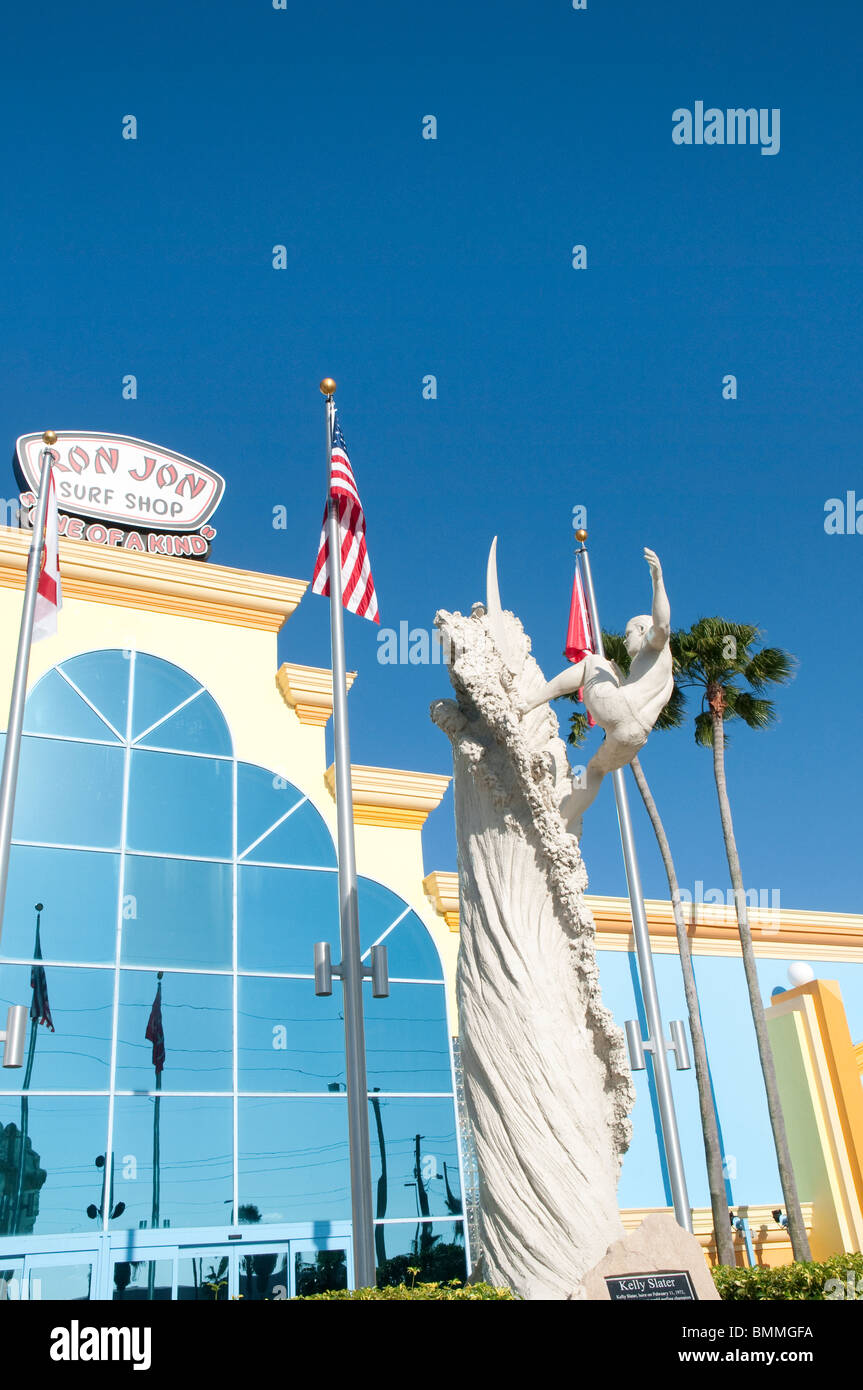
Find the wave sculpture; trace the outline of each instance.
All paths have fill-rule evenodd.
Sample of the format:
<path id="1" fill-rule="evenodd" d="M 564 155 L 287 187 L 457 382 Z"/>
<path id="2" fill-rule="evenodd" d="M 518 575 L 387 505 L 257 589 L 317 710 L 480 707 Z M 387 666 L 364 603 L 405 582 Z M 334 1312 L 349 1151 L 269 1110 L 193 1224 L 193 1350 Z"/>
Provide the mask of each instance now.
<path id="1" fill-rule="evenodd" d="M 466 1107 L 475 1145 L 479 1182 L 480 1267 L 482 1276 L 531 1300 L 578 1297 L 581 1280 L 622 1234 L 616 1191 L 622 1157 L 628 1146 L 634 1092 L 622 1033 L 602 1003 L 595 952 L 595 926 L 584 896 L 588 879 L 577 840 L 567 831 L 558 808 L 574 784 L 556 718 L 547 703 L 521 717 L 519 711 L 546 684 L 519 619 L 499 605 L 494 544 L 489 558 L 487 607 L 476 603 L 469 616 L 441 611 L 436 616 L 456 699 L 435 701 L 430 714 L 452 743 L 460 894 L 460 944 L 457 973 L 460 1042 Z"/>

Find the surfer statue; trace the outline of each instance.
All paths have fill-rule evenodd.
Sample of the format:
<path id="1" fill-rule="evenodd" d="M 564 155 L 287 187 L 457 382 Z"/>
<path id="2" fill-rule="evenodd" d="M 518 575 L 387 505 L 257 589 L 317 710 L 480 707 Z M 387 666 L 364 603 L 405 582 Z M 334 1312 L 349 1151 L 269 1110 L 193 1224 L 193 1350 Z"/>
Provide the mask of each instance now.
<path id="1" fill-rule="evenodd" d="M 613 661 L 591 652 L 547 683 L 536 695 L 518 705 L 522 717 L 546 702 L 583 689 L 583 705 L 607 735 L 588 765 L 582 783 L 561 801 L 560 811 L 571 832 L 580 836 L 583 811 L 594 801 L 605 775 L 628 764 L 642 749 L 661 711 L 669 701 L 673 687 L 672 660 L 670 649 L 670 608 L 659 559 L 653 550 L 645 548 L 644 555 L 651 573 L 653 592 L 652 613 L 633 617 L 625 629 L 625 644 L 632 661 L 626 679 Z"/>

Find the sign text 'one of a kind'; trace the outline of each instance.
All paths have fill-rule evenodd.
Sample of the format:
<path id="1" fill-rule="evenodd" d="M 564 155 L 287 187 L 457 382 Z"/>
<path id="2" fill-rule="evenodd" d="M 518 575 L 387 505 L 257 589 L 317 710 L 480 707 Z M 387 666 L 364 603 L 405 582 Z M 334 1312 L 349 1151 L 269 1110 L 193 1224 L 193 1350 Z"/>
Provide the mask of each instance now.
<path id="1" fill-rule="evenodd" d="M 206 466 L 173 451 L 130 437 L 118 434 L 59 431 L 51 452 L 58 500 L 60 536 L 157 555 L 206 558 L 216 530 L 208 524 L 223 496 L 225 479 Z M 14 461 L 23 505 L 29 508 L 31 526 L 41 472 L 42 434 L 24 434 L 17 440 Z"/>

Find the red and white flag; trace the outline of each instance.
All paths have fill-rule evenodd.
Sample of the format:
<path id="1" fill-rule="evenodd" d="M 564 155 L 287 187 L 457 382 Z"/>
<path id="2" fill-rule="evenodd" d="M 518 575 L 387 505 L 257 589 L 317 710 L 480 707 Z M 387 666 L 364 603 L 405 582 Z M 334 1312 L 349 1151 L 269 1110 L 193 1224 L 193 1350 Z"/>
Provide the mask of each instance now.
<path id="1" fill-rule="evenodd" d="M 365 541 L 365 518 L 337 416 L 334 425 L 331 462 L 330 495 L 337 500 L 341 558 L 342 605 L 350 612 L 379 623 L 378 605 Z M 312 584 L 312 593 L 330 595 L 329 546 L 327 530 L 327 510 L 326 508 Z"/>
<path id="2" fill-rule="evenodd" d="M 59 536 L 57 503 L 53 469 L 47 458 L 43 468 L 43 485 L 48 487 L 48 498 L 46 510 L 40 571 L 35 604 L 32 640 L 37 641 L 56 634 L 58 613 L 62 605 L 62 595 L 59 565 Z"/>
<path id="3" fill-rule="evenodd" d="M 580 662 L 587 654 L 596 652 L 581 578 L 580 567 L 576 560 L 568 628 L 564 653 L 567 659 L 574 663 Z M 588 711 L 588 723 L 591 727 L 595 726 L 595 721 Z M 583 700 L 583 688 L 578 691 L 578 699 Z"/>

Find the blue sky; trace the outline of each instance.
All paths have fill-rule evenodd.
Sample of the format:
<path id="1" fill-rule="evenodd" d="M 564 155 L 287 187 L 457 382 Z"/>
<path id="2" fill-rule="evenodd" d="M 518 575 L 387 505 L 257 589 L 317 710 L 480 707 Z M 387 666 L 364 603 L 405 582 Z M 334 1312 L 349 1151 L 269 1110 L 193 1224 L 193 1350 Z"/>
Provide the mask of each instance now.
<path id="1" fill-rule="evenodd" d="M 483 594 L 487 544 L 498 533 L 502 597 L 522 618 L 548 676 L 560 668 L 572 571 L 571 506 L 586 504 L 601 614 L 612 628 L 649 606 L 644 544 L 661 555 L 676 625 L 713 613 L 756 624 L 800 660 L 795 683 L 779 693 L 781 724 L 770 734 L 733 733 L 728 775 L 745 878 L 790 906 L 858 912 L 860 656 L 854 638 L 863 536 L 824 534 L 825 500 L 863 487 L 860 459 L 860 113 L 856 64 L 862 19 L 854 6 L 731 0 L 720 8 L 592 0 L 578 13 L 568 0 L 420 7 L 395 4 L 202 3 L 68 6 L 50 3 L 3 18 L 2 139 L 6 212 L 0 231 L 2 415 L 10 454 L 17 434 L 46 427 L 123 431 L 193 456 L 227 477 L 213 562 L 310 578 L 325 488 L 320 376 L 335 375 L 344 431 L 361 488 L 383 624 L 429 627 L 437 607 L 466 609 Z M 449 744 L 428 720 L 428 703 L 449 690 L 441 667 L 380 666 L 372 625 L 348 618 L 348 662 L 361 673 L 351 696 L 353 761 L 448 772 Z M 672 839 L 682 884 L 728 885 L 708 755 L 684 732 L 653 737 L 643 758 Z M 696 103 L 781 109 L 781 150 L 673 145 L 672 111 Z M 610 785 L 589 814 L 583 848 L 594 892 L 625 893 Z M 308 596 L 280 638 L 281 659 L 328 665 L 327 603 Z M 427 868 L 456 867 L 450 795 L 425 828 Z M 662 896 L 665 881 L 646 821 L 635 807 L 646 893 Z M 573 244 L 587 245 L 588 269 L 571 268 Z M 425 114 L 438 117 L 438 140 L 420 138 Z M 737 375 L 738 400 L 722 400 L 724 374 Z M 120 138 L 124 115 L 137 116 L 138 140 Z M 138 377 L 138 400 L 121 399 L 126 373 Z M 422 399 L 422 378 L 437 376 L 437 400 Z M 287 246 L 287 269 L 271 268 L 275 244 Z M 272 528 L 273 507 L 287 506 L 287 529 Z"/>

